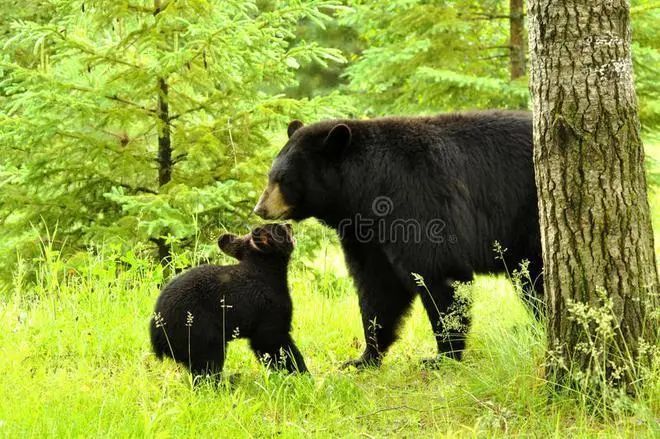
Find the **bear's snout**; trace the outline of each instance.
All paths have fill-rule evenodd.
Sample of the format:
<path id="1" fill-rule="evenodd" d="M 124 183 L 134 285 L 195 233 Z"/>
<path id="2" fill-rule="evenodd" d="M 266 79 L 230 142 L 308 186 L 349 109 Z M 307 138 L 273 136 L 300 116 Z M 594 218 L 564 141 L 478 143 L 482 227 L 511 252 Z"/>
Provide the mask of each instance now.
<path id="1" fill-rule="evenodd" d="M 284 200 L 278 183 L 271 184 L 264 190 L 253 211 L 255 214 L 264 219 L 286 219 L 293 208 Z"/>

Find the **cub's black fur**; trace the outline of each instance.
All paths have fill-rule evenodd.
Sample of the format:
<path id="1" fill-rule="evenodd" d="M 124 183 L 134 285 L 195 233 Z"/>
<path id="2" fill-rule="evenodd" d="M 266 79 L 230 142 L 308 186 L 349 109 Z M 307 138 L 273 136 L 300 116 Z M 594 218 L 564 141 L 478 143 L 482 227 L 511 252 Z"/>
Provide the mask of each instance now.
<path id="1" fill-rule="evenodd" d="M 294 242 L 290 225 L 269 224 L 255 228 L 250 234 L 240 237 L 228 234 L 219 237 L 218 244 L 221 250 L 241 262 L 236 265 L 227 266 L 203 265 L 189 270 L 178 276 L 165 286 L 157 301 L 150 328 L 153 349 L 158 357 L 168 356 L 189 367 L 193 375 L 216 374 L 222 371 L 228 342 L 235 338 L 247 338 L 256 356 L 273 368 L 282 368 L 290 372 L 306 372 L 307 368 L 301 354 L 290 336 L 292 313 L 292 305 L 287 282 L 287 269 Z"/>
<path id="2" fill-rule="evenodd" d="M 462 329 L 447 329 L 440 315 L 447 313 L 455 302 L 452 281 L 470 281 L 475 273 L 503 272 L 505 265 L 492 251 L 495 240 L 505 248 L 504 261 L 509 269 L 515 269 L 523 259 L 529 260 L 529 270 L 537 292 L 542 293 L 542 265 L 537 200 L 532 157 L 532 122 L 528 112 L 490 111 L 411 118 L 396 117 L 367 120 L 342 120 L 326 121 L 306 126 L 295 120 L 288 128 L 289 140 L 275 159 L 269 175 L 269 183 L 254 212 L 263 217 L 300 220 L 314 216 L 338 231 L 348 267 L 357 287 L 367 348 L 360 359 L 350 363 L 356 365 L 379 364 L 383 355 L 395 340 L 397 327 L 417 294 L 421 294 L 440 352 L 458 359 L 464 349 L 468 320 L 464 315 Z M 417 285 L 410 273 L 420 273 L 424 278 L 429 291 Z"/>

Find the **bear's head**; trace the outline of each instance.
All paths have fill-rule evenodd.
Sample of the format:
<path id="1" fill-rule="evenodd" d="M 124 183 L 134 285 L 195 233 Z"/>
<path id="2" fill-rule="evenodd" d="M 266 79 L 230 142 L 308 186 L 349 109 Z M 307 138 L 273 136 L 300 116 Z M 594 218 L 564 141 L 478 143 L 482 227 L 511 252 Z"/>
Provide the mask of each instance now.
<path id="1" fill-rule="evenodd" d="M 256 214 L 265 219 L 292 219 L 297 221 L 314 216 L 324 220 L 327 212 L 337 210 L 332 208 L 336 203 L 338 192 L 341 187 L 340 167 L 342 155 L 351 142 L 352 134 L 351 129 L 347 124 L 340 121 L 330 121 L 304 126 L 302 122 L 295 120 L 289 124 L 287 132 L 289 139 L 274 161 L 269 174 L 269 181 L 254 210 Z"/>
<path id="2" fill-rule="evenodd" d="M 255 227 L 250 233 L 242 236 L 238 236 L 233 234 L 223 234 L 218 240 L 218 246 L 224 253 L 240 261 L 252 256 L 267 257 L 274 256 L 288 259 L 292 252 L 295 245 L 295 239 L 293 236 L 291 224 L 277 224 L 273 223 Z"/>

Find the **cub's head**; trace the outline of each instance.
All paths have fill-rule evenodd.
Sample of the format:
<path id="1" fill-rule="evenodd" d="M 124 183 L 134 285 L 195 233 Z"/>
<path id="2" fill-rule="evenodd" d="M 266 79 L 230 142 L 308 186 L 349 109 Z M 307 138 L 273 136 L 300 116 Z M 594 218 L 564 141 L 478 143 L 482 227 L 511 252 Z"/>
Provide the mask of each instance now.
<path id="1" fill-rule="evenodd" d="M 286 219 L 301 220 L 313 216 L 323 219 L 326 213 L 332 211 L 341 187 L 341 180 L 339 170 L 342 158 L 351 143 L 353 134 L 350 127 L 342 121 L 328 121 L 306 126 L 296 120 L 289 124 L 287 132 L 289 139 L 274 161 L 270 170 L 268 183 L 253 212 L 265 219 Z"/>
<path id="2" fill-rule="evenodd" d="M 290 224 L 276 224 L 272 223 L 256 227 L 249 233 L 243 236 L 239 236 L 232 234 L 223 234 L 218 240 L 218 246 L 224 253 L 240 261 L 252 256 L 276 256 L 288 259 L 294 249 L 295 241 Z"/>

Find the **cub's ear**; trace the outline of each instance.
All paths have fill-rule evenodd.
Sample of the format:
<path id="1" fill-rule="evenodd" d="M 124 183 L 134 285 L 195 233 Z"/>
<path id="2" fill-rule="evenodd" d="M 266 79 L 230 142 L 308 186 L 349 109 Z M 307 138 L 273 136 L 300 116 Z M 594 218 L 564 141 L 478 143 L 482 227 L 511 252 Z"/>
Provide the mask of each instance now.
<path id="1" fill-rule="evenodd" d="M 299 120 L 294 120 L 289 123 L 287 130 L 287 133 L 289 138 L 299 129 L 303 126 L 303 122 Z"/>
<path id="2" fill-rule="evenodd" d="M 271 251 L 273 246 L 273 238 L 267 230 L 260 228 L 252 232 L 252 241 L 255 247 L 259 250 L 267 253 Z"/>
<path id="3" fill-rule="evenodd" d="M 240 261 L 242 257 L 242 249 L 239 241 L 237 236 L 232 234 L 224 234 L 218 238 L 218 245 L 221 251 L 230 256 Z"/>
<path id="4" fill-rule="evenodd" d="M 332 128 L 327 136 L 324 141 L 324 145 L 327 150 L 336 153 L 340 152 L 350 145 L 352 135 L 351 130 L 349 126 L 345 124 L 337 124 Z"/>

